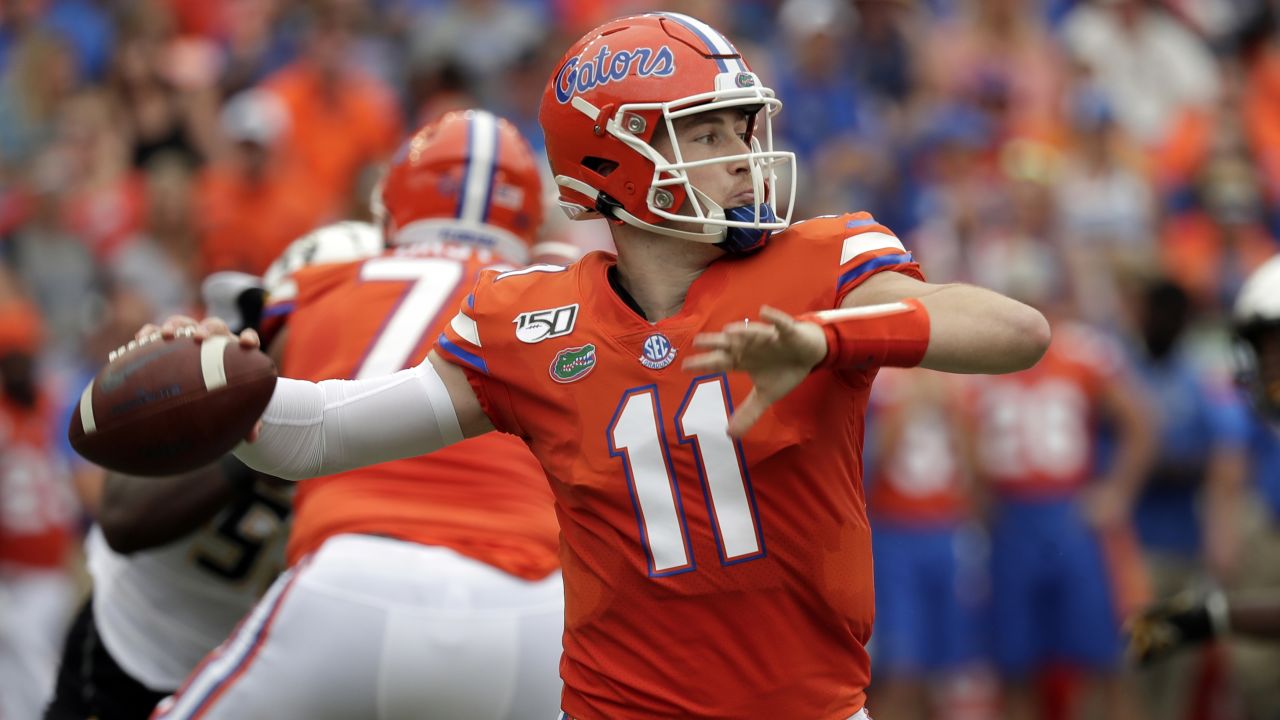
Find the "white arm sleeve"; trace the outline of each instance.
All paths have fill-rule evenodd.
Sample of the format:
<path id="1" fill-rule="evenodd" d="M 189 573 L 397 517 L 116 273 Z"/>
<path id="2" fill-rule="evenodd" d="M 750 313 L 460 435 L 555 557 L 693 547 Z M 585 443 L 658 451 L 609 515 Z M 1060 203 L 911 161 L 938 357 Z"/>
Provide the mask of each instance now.
<path id="1" fill-rule="evenodd" d="M 257 441 L 240 444 L 233 452 L 241 461 L 260 472 L 292 480 L 320 476 L 391 460 L 426 454 L 464 439 L 448 390 L 428 360 L 419 365 L 388 376 L 353 381 L 329 380 L 316 383 L 280 377 L 262 418 L 263 424 Z"/>

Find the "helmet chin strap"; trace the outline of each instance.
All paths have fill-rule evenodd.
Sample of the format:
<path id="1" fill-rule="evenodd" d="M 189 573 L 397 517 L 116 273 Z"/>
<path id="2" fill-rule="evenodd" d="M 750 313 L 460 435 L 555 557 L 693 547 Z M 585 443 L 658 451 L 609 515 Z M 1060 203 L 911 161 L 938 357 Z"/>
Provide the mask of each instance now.
<path id="1" fill-rule="evenodd" d="M 611 201 L 607 203 L 609 214 L 629 225 L 648 231 L 672 237 L 709 244 L 721 243 L 725 235 L 725 228 L 717 226 L 704 226 L 704 232 L 693 232 L 646 222 L 636 217 L 617 204 Z M 575 191 L 587 197 L 596 199 L 598 204 L 602 193 L 590 185 L 575 178 L 559 175 L 554 178 L 557 184 Z M 600 212 L 598 208 L 591 212 Z"/>
<path id="2" fill-rule="evenodd" d="M 724 239 L 726 228 L 719 226 L 704 226 L 704 230 L 711 230 L 701 233 L 676 229 L 671 227 L 649 223 L 639 219 L 622 208 L 615 208 L 614 213 L 618 218 L 628 224 L 648 231 L 667 236 L 708 244 L 718 244 Z"/>
<path id="3" fill-rule="evenodd" d="M 745 255 L 760 249 L 771 234 L 771 230 L 752 228 L 729 227 L 715 224 L 703 224 L 703 232 L 689 231 L 643 221 L 616 204 L 610 203 L 609 210 L 614 217 L 634 227 L 666 236 L 697 242 L 716 245 L 730 254 Z M 724 221 L 727 215 L 731 220 L 745 222 L 757 222 L 756 206 L 731 208 L 727 211 L 703 192 L 690 184 L 688 188 L 695 195 L 695 201 L 704 209 L 705 215 L 702 219 Z M 555 180 L 559 185 L 569 188 L 589 197 L 598 199 L 601 193 L 590 185 L 577 179 L 565 176 L 556 176 Z M 769 205 L 761 203 L 759 207 L 759 222 L 776 222 L 776 216 Z M 696 223 L 699 218 L 690 218 L 689 223 Z"/>
<path id="4" fill-rule="evenodd" d="M 728 220 L 740 222 L 776 222 L 776 216 L 767 202 L 758 205 L 733 207 L 726 210 L 694 186 L 688 185 L 706 212 L 707 218 L 721 221 Z M 721 231 L 719 238 L 714 244 L 732 255 L 743 255 L 750 254 L 762 248 L 773 231 L 765 229 L 737 227 L 717 225 L 705 225 L 704 230 L 718 227 Z M 756 198 L 763 192 L 757 177 L 754 183 L 756 191 Z"/>

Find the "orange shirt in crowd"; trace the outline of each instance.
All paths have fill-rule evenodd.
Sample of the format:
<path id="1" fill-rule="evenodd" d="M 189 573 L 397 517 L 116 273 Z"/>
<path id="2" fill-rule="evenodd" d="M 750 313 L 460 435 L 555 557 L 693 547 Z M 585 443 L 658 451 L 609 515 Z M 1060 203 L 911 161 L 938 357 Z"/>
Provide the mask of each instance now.
<path id="1" fill-rule="evenodd" d="M 283 142 L 284 156 L 304 174 L 313 190 L 316 209 L 322 215 L 341 215 L 351 196 L 354 181 L 365 166 L 381 162 L 395 150 L 402 135 L 401 113 L 392 92 L 375 78 L 353 71 L 346 72 L 332 90 L 326 88 L 322 74 L 304 59 L 288 66 L 266 80 L 264 86 L 278 95 L 293 118 L 302 120 L 292 122 Z"/>
<path id="2" fill-rule="evenodd" d="M 1259 57 L 1248 69 L 1242 98 L 1242 110 L 1250 147 L 1264 176 L 1271 199 L 1280 199 L 1280 49 L 1274 49 Z"/>
<path id="3" fill-rule="evenodd" d="M 292 241 L 312 229 L 319 221 L 306 183 L 296 176 L 280 172 L 271 172 L 259 182 L 251 182 L 230 168 L 214 166 L 205 171 L 198 181 L 196 200 L 200 218 L 201 265 L 205 274 L 222 270 L 235 270 L 261 275 Z"/>
<path id="4" fill-rule="evenodd" d="M 1231 290 L 1222 285 L 1232 274 L 1225 272 L 1234 263 L 1235 274 L 1242 277 L 1275 254 L 1275 244 L 1265 227 L 1257 223 L 1248 223 L 1237 226 L 1235 237 L 1229 241 L 1223 227 L 1204 212 L 1194 212 L 1171 217 L 1165 222 L 1160 239 L 1161 265 L 1178 284 L 1202 301 L 1213 301 Z"/>

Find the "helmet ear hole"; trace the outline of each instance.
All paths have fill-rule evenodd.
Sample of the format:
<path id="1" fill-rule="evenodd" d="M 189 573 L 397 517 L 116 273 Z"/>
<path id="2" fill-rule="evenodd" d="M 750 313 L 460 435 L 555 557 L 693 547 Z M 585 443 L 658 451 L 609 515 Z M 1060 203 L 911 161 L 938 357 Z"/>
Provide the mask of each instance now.
<path id="1" fill-rule="evenodd" d="M 585 156 L 581 162 L 582 166 L 603 178 L 607 177 L 619 167 L 619 163 L 605 158 L 590 156 Z"/>

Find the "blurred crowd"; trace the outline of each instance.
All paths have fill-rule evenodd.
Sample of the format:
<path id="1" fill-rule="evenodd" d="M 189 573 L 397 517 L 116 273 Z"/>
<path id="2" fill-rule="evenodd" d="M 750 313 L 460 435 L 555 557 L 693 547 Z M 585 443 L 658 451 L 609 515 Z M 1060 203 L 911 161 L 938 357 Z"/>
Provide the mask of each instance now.
<path id="1" fill-rule="evenodd" d="M 54 658 L 74 585 L 66 572 L 99 486 L 63 440 L 67 412 L 108 353 L 144 322 L 176 313 L 199 314 L 201 279 L 221 269 L 258 274 L 297 236 L 336 219 L 367 219 L 380 167 L 408 131 L 452 109 L 482 106 L 509 118 L 540 148 L 537 106 L 559 50 L 605 18 L 659 7 L 691 14 L 726 32 L 785 105 L 775 122 L 779 145 L 799 155 L 795 218 L 865 209 L 898 234 L 934 282 L 969 281 L 1027 300 L 1052 316 L 1059 355 L 1038 378 L 956 384 L 920 373 L 887 378 L 877 395 L 867 479 L 877 545 L 877 576 L 917 561 L 891 553 L 912 543 L 893 533 L 923 534 L 942 560 L 905 578 L 877 577 L 878 592 L 913 604 L 905 622 L 881 606 L 872 710 L 882 717 L 989 717 L 997 687 L 1023 689 L 1026 717 L 1059 717 L 1086 705 L 1103 717 L 1274 718 L 1280 711 L 1280 659 L 1263 648 L 1212 648 L 1175 666 L 1132 675 L 1116 659 L 1123 614 L 1153 597 L 1205 586 L 1280 585 L 1280 448 L 1231 383 L 1230 310 L 1242 280 L 1280 243 L 1280 3 L 1263 0 L 440 0 L 6 0 L 0 3 L 0 501 L 0 659 L 7 635 L 53 625 L 53 636 L 14 640 Z M 1084 508 L 1077 518 L 1104 538 L 1093 566 L 1050 568 L 1076 525 L 1048 514 L 1058 501 Z M 6 573 L 44 574 L 63 600 L 15 623 L 15 608 L 32 606 L 5 589 Z M 1085 597 L 1040 616 L 998 602 L 1022 596 L 1041 609 L 1095 579 L 1107 604 L 1094 616 Z M 588 224 L 551 223 L 546 232 L 585 249 L 605 246 L 607 234 Z M 1026 549 L 1038 532 L 1047 544 L 1031 560 L 1004 557 L 1002 532 Z M 53 669 L 15 669 L 0 662 L 0 694 L 8 678 L 40 679 Z M 970 635 L 943 640 L 957 626 Z"/>

